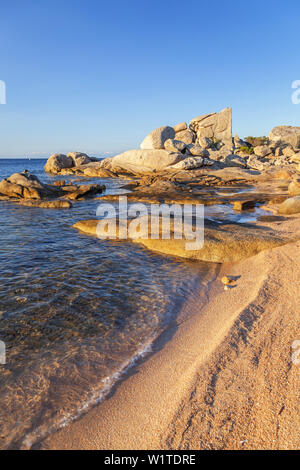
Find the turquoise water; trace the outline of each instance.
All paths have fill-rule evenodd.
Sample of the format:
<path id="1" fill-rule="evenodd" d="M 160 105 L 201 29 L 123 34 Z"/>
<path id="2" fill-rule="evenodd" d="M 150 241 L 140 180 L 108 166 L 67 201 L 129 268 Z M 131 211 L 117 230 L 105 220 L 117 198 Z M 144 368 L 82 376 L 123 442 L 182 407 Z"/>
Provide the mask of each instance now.
<path id="1" fill-rule="evenodd" d="M 134 244 L 103 241 L 78 233 L 72 226 L 77 221 L 95 217 L 98 200 L 76 202 L 71 210 L 53 210 L 19 206 L 13 202 L 0 201 L 0 260 L 1 272 L 0 309 L 0 339 L 6 343 L 7 364 L 0 367 L 0 448 L 27 448 L 101 400 L 122 371 L 140 354 L 148 350 L 153 340 L 176 315 L 182 303 L 198 284 L 210 278 L 213 268 L 205 263 L 193 263 L 153 254 Z M 0 179 L 27 169 L 45 182 L 61 179 L 71 180 L 75 177 L 52 177 L 44 173 L 45 160 L 4 160 L 0 161 Z M 88 179 L 107 185 L 107 193 L 116 193 L 124 181 L 116 179 Z"/>

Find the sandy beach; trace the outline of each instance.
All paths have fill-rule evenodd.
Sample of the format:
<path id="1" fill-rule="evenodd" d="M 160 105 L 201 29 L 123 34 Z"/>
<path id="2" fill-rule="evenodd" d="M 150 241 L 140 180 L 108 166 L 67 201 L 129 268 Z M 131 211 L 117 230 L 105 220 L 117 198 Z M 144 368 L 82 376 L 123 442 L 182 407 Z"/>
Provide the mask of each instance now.
<path id="1" fill-rule="evenodd" d="M 77 421 L 50 436 L 36 447 L 43 449 L 225 449 L 296 449 L 300 447 L 299 421 L 300 367 L 292 362 L 293 342 L 300 339 L 299 310 L 298 300 L 300 295 L 300 240 L 271 250 L 262 251 L 257 255 L 234 264 L 222 264 L 215 280 L 206 288 L 194 293 L 184 305 L 176 323 L 163 333 L 153 346 L 152 353 L 138 363 L 115 387 L 108 398 Z M 300 236 L 300 217 L 288 216 L 284 222 L 276 222 L 276 230 Z M 224 291 L 221 281 L 223 275 L 237 276 L 236 286 L 228 291 Z"/>

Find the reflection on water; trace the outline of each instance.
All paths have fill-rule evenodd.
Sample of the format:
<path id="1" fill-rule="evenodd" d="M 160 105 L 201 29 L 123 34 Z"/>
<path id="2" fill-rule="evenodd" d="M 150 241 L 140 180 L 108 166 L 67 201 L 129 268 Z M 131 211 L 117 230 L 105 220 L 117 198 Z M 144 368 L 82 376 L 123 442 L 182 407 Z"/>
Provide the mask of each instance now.
<path id="1" fill-rule="evenodd" d="M 5 341 L 7 353 L 7 364 L 0 366 L 0 448 L 20 448 L 30 444 L 85 408 L 88 403 L 94 403 L 109 386 L 112 378 L 159 333 L 176 313 L 181 303 L 198 283 L 209 279 L 214 268 L 204 263 L 190 263 L 153 254 L 138 246 L 127 243 L 102 241 L 78 233 L 72 226 L 76 221 L 87 218 L 94 218 L 98 201 L 91 200 L 74 204 L 72 210 L 50 210 L 19 206 L 9 202 L 0 202 L 0 252 L 1 274 L 0 307 L 0 340 Z M 29 162 L 0 162 L 0 178 L 27 168 L 45 181 L 53 179 L 43 173 L 43 160 Z M 123 182 L 116 180 L 101 180 L 114 192 Z"/>

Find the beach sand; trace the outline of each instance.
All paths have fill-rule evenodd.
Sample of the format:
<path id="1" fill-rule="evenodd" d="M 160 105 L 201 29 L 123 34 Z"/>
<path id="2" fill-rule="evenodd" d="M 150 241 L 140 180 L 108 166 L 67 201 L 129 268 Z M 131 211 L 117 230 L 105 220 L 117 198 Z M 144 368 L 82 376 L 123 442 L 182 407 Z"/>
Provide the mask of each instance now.
<path id="1" fill-rule="evenodd" d="M 300 241 L 259 253 L 253 257 L 231 265 L 221 264 L 218 276 L 207 291 L 200 289 L 191 296 L 185 304 L 176 322 L 160 336 L 153 346 L 153 351 L 130 370 L 123 380 L 116 385 L 108 398 L 77 421 L 70 424 L 46 439 L 34 448 L 49 449 L 243 449 L 300 449 L 299 425 L 300 366 L 292 362 L 292 345 L 295 340 L 300 340 Z M 283 222 L 276 223 L 276 229 L 300 236 L 300 217 L 290 216 Z M 225 291 L 220 281 L 223 275 L 239 276 L 235 288 Z"/>

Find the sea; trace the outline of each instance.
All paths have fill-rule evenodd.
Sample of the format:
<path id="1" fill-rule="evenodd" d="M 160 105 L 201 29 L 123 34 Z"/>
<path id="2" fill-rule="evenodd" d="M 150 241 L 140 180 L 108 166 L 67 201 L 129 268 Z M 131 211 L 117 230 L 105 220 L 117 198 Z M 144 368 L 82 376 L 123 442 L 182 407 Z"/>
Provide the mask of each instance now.
<path id="1" fill-rule="evenodd" d="M 95 218 L 99 199 L 89 199 L 74 203 L 71 209 L 46 209 L 22 206 L 8 201 L 0 201 L 0 339 L 5 345 L 7 363 L 0 365 L 0 449 L 28 449 L 104 400 L 113 386 L 117 386 L 121 377 L 143 357 L 151 353 L 152 344 L 162 332 L 175 322 L 183 304 L 196 289 L 207 286 L 215 271 L 215 265 L 184 260 L 154 253 L 132 243 L 101 240 L 78 232 L 72 225 L 80 220 Z M 76 180 L 74 176 L 50 176 L 44 172 L 45 159 L 0 159 L 0 180 L 26 168 L 43 182 L 52 183 L 57 179 Z M 106 185 L 105 195 L 122 193 L 123 179 L 90 179 L 86 182 L 95 182 Z"/>

